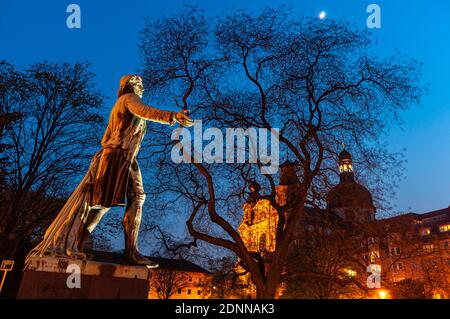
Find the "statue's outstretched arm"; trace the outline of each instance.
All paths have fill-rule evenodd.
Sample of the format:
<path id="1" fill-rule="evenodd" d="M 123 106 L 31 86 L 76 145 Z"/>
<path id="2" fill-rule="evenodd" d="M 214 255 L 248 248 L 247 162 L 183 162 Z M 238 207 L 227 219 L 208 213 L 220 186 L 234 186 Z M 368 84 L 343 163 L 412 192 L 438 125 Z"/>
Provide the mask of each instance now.
<path id="1" fill-rule="evenodd" d="M 172 125 L 175 123 L 175 114 L 172 112 L 158 109 L 143 103 L 141 99 L 135 94 L 128 94 L 125 98 L 125 104 L 129 111 L 135 115 L 143 119 L 155 122 Z"/>

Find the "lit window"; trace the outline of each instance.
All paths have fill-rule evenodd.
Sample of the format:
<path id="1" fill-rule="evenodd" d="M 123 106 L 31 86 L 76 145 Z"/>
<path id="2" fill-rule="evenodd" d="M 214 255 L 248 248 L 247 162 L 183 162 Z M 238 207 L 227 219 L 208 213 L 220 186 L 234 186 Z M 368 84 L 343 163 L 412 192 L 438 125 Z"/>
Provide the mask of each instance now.
<path id="1" fill-rule="evenodd" d="M 420 233 L 421 236 L 426 236 L 431 234 L 431 232 L 430 228 L 421 228 Z"/>
<path id="2" fill-rule="evenodd" d="M 346 269 L 344 270 L 347 275 L 347 276 L 352 277 L 356 277 L 357 273 L 355 270 L 350 269 Z"/>
<path id="3" fill-rule="evenodd" d="M 450 224 L 445 224 L 447 225 L 441 225 L 439 228 L 441 233 L 442 232 L 446 232 L 450 231 Z"/>
<path id="4" fill-rule="evenodd" d="M 424 244 L 422 248 L 424 252 L 430 252 L 434 251 L 435 247 L 433 244 L 426 244 L 425 246 Z"/>

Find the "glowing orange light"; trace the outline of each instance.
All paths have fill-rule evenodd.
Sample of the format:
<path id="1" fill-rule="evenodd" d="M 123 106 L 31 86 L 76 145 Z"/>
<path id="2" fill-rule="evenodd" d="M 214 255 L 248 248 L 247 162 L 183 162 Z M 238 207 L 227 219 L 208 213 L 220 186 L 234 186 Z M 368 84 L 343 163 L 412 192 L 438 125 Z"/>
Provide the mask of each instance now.
<path id="1" fill-rule="evenodd" d="M 379 299 L 389 299 L 390 295 L 389 297 L 389 292 L 385 290 L 380 290 L 377 292 L 378 298 Z"/>

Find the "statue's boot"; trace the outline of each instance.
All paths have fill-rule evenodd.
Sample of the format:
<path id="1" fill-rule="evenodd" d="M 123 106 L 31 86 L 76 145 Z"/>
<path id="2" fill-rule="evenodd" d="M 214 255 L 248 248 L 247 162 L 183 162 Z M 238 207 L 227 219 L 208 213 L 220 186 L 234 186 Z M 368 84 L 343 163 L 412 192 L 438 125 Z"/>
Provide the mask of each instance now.
<path id="1" fill-rule="evenodd" d="M 78 251 L 78 249 L 74 248 L 75 249 L 67 248 L 66 250 L 66 254 L 70 257 L 77 259 L 86 259 L 86 254 L 82 252 Z"/>
<path id="2" fill-rule="evenodd" d="M 140 265 L 144 265 L 148 268 L 158 268 L 159 266 L 159 264 L 154 262 L 143 256 L 136 250 L 135 252 L 130 255 L 127 256 L 127 261 L 131 264 Z"/>

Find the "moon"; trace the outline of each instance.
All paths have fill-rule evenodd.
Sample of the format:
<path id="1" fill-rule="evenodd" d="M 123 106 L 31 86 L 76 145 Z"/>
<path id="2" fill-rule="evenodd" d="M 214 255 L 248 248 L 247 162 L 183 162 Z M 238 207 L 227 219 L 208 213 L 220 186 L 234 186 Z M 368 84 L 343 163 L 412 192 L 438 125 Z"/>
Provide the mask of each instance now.
<path id="1" fill-rule="evenodd" d="M 322 20 L 325 19 L 327 17 L 327 13 L 324 11 L 322 11 L 320 12 L 318 17 L 320 17 L 318 18 Z"/>

